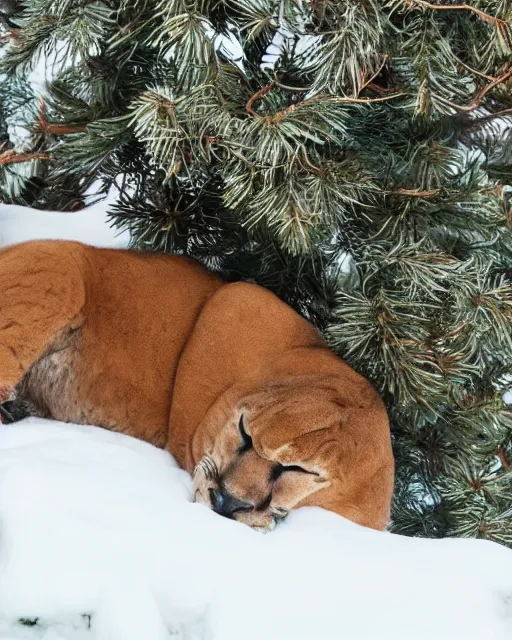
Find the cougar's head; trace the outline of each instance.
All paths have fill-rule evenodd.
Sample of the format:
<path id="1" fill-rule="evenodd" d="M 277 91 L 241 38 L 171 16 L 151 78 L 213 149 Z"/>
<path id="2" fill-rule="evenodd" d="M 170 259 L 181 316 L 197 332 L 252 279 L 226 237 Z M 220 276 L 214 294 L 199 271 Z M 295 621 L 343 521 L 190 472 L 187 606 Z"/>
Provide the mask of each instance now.
<path id="1" fill-rule="evenodd" d="M 337 500 L 346 488 L 347 474 L 351 474 L 354 461 L 347 459 L 358 446 L 353 440 L 352 432 L 344 428 L 354 409 L 341 400 L 336 385 L 329 376 L 304 376 L 266 385 L 248 394 L 232 406 L 224 406 L 220 414 L 217 408 L 215 419 L 207 415 L 194 437 L 197 463 L 194 473 L 194 488 L 195 500 L 207 505 L 221 515 L 245 523 L 258 530 L 269 531 L 293 509 L 302 505 L 318 506 L 340 512 Z M 368 455 L 379 455 L 369 450 Z"/>

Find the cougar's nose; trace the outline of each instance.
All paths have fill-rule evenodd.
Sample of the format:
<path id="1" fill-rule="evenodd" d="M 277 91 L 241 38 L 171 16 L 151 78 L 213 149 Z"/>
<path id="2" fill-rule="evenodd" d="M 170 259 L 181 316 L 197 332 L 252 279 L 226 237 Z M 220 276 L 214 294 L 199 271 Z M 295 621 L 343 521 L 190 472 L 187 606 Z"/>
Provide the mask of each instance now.
<path id="1" fill-rule="evenodd" d="M 217 490 L 210 487 L 209 492 L 213 510 L 217 513 L 228 518 L 232 518 L 236 512 L 252 510 L 254 508 L 252 504 L 238 499 L 227 492 L 223 489 Z"/>

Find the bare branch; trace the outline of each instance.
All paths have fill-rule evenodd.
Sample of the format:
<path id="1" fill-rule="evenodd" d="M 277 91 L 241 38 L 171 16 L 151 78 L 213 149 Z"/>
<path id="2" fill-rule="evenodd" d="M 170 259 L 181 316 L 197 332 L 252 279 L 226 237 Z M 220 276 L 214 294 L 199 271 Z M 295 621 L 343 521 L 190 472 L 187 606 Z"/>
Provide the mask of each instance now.
<path id="1" fill-rule="evenodd" d="M 46 123 L 42 131 L 55 135 L 63 135 L 75 133 L 80 133 L 86 130 L 86 124 L 80 125 L 69 125 L 53 123 Z"/>
<path id="2" fill-rule="evenodd" d="M 275 122 L 280 120 L 290 113 L 305 105 L 324 98 L 326 102 L 335 103 L 357 103 L 362 104 L 378 102 L 383 102 L 407 95 L 404 93 L 398 93 L 396 94 L 374 98 L 351 98 L 347 97 L 329 98 L 321 94 L 316 95 L 309 99 L 294 104 L 281 111 L 269 116 L 263 116 L 270 120 Z"/>
<path id="3" fill-rule="evenodd" d="M 374 79 L 379 75 L 389 58 L 388 54 L 384 55 L 381 63 L 377 70 L 367 81 L 362 84 L 360 89 L 358 93 L 360 94 L 363 90 L 371 85 L 372 85 Z"/>
<path id="4" fill-rule="evenodd" d="M 506 472 L 510 471 L 511 467 L 510 463 L 507 458 L 503 447 L 501 447 L 498 451 L 497 455 L 500 460 L 504 470 Z"/>
<path id="5" fill-rule="evenodd" d="M 467 113 L 472 111 L 479 107 L 482 100 L 488 92 L 500 84 L 506 81 L 510 78 L 512 78 L 512 67 L 509 71 L 496 78 L 478 92 L 469 105 L 464 106 L 458 105 L 437 95 L 438 99 L 447 105 L 461 112 Z"/>
<path id="6" fill-rule="evenodd" d="M 247 101 L 245 109 L 247 113 L 248 113 L 254 117 L 262 117 L 253 110 L 253 106 L 255 102 L 259 100 L 265 95 L 271 91 L 275 85 L 275 83 L 273 80 L 268 86 L 264 87 L 251 96 L 251 98 Z"/>
<path id="7" fill-rule="evenodd" d="M 46 106 L 43 100 L 39 97 L 39 115 L 37 119 L 36 131 L 57 135 L 63 135 L 83 132 L 86 128 L 86 124 L 76 125 L 70 125 L 55 123 L 50 123 L 46 118 Z"/>
<path id="8" fill-rule="evenodd" d="M 483 21 L 491 24 L 495 24 L 499 26 L 506 26 L 506 21 L 490 15 L 471 5 L 466 4 L 454 5 L 439 5 L 428 2 L 425 0 L 407 0 L 414 4 L 435 10 L 448 11 L 460 10 L 473 12 L 480 17 Z"/>
<path id="9" fill-rule="evenodd" d="M 50 160 L 51 158 L 48 154 L 35 152 L 33 153 L 24 153 L 18 154 L 12 150 L 8 150 L 0 154 L 0 166 L 3 166 L 36 160 Z"/>
<path id="10" fill-rule="evenodd" d="M 423 191 L 416 189 L 410 189 L 400 188 L 395 191 L 389 193 L 392 195 L 403 195 L 411 197 L 431 197 L 437 195 L 440 191 L 440 189 L 427 190 Z"/>
<path id="11" fill-rule="evenodd" d="M 330 102 L 339 103 L 358 103 L 363 104 L 368 103 L 383 102 L 398 98 L 408 94 L 401 92 L 390 95 L 381 97 L 373 98 L 347 98 L 349 97 L 331 98 L 329 100 Z"/>

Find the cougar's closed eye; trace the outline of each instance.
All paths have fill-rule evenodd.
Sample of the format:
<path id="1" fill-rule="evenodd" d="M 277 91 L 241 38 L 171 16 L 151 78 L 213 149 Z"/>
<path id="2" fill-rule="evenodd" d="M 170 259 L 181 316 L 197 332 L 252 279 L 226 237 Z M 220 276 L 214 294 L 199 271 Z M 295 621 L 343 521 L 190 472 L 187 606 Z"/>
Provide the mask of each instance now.
<path id="1" fill-rule="evenodd" d="M 250 435 L 245 431 L 244 424 L 244 417 L 242 413 L 239 420 L 239 430 L 242 442 L 238 452 L 242 453 L 251 449 L 252 449 L 253 445 L 252 439 Z"/>
<path id="2" fill-rule="evenodd" d="M 274 481 L 278 479 L 283 473 L 288 472 L 296 472 L 308 474 L 318 476 L 319 474 L 317 472 L 309 471 L 297 465 L 282 465 L 281 463 L 277 463 L 272 469 L 271 474 L 271 480 Z"/>

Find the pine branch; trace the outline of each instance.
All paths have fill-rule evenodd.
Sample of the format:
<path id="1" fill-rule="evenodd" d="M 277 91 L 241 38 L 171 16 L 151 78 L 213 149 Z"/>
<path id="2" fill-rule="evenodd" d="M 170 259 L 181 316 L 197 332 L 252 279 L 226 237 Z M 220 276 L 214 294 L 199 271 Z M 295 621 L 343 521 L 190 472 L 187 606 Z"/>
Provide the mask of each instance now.
<path id="1" fill-rule="evenodd" d="M 505 82 L 512 77 L 512 67 L 510 70 L 498 77 L 481 89 L 473 99 L 469 105 L 463 106 L 455 104 L 443 98 L 440 98 L 444 103 L 456 109 L 461 112 L 468 113 L 475 110 L 480 106 L 483 99 L 487 93 L 497 86 Z"/>
<path id="2" fill-rule="evenodd" d="M 502 26 L 506 26 L 506 21 L 490 15 L 471 5 L 465 4 L 452 5 L 450 4 L 435 4 L 428 2 L 425 0 L 407 0 L 407 2 L 411 2 L 417 5 L 422 6 L 437 11 L 468 11 L 475 14 L 482 20 L 487 23 Z"/>
<path id="3" fill-rule="evenodd" d="M 386 102 L 407 95 L 404 93 L 395 93 L 390 95 L 373 98 L 354 98 L 342 97 L 336 98 L 332 97 L 328 97 L 322 94 L 318 94 L 310 98 L 294 104 L 286 108 L 271 115 L 267 115 L 263 116 L 255 112 L 253 108 L 254 104 L 275 87 L 277 83 L 273 82 L 271 84 L 261 89 L 251 96 L 246 105 L 245 109 L 247 113 L 256 118 L 265 119 L 270 122 L 278 122 L 290 114 L 306 105 L 321 101 L 325 103 L 338 104 L 368 104 L 382 102 Z"/>

